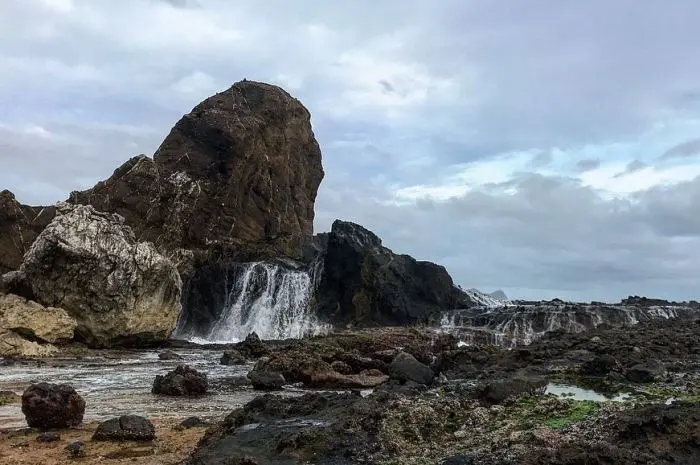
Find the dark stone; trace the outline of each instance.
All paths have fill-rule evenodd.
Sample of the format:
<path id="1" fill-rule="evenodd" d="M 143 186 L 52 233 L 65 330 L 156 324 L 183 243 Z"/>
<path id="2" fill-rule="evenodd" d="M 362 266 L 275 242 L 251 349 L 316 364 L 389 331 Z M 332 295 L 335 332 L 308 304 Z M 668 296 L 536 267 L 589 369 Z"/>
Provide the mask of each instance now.
<path id="1" fill-rule="evenodd" d="M 637 364 L 628 369 L 625 373 L 625 377 L 630 381 L 634 383 L 649 383 L 654 381 L 656 377 L 661 375 L 663 372 L 663 368 L 661 365 L 651 362 L 647 364 Z"/>
<path id="2" fill-rule="evenodd" d="M 127 415 L 117 418 L 113 418 L 101 423 L 91 438 L 96 441 L 152 441 L 155 437 L 155 428 L 151 422 L 145 418 L 133 415 Z"/>
<path id="3" fill-rule="evenodd" d="M 198 417 L 190 417 L 182 421 L 179 425 L 178 425 L 180 429 L 188 429 L 198 427 L 208 426 L 209 424 L 208 422 Z"/>
<path id="4" fill-rule="evenodd" d="M 76 441 L 68 444 L 65 448 L 68 452 L 71 458 L 79 458 L 85 456 L 85 452 L 84 443 L 80 441 Z"/>
<path id="5" fill-rule="evenodd" d="M 252 359 L 256 359 L 269 354 L 271 350 L 266 344 L 262 342 L 257 333 L 253 332 L 247 336 L 245 340 L 234 345 L 234 350 L 238 352 L 245 357 Z"/>
<path id="6" fill-rule="evenodd" d="M 246 359 L 239 351 L 235 350 L 225 350 L 219 362 L 223 365 L 242 365 L 246 363 Z"/>
<path id="7" fill-rule="evenodd" d="M 280 373 L 256 370 L 252 370 L 248 376 L 254 389 L 259 390 L 264 390 L 268 391 L 275 390 L 281 390 L 286 382 L 284 376 Z"/>
<path id="8" fill-rule="evenodd" d="M 511 399 L 526 395 L 536 395 L 543 394 L 546 388 L 547 382 L 545 379 L 535 378 L 523 378 L 517 377 L 512 379 L 499 380 L 488 382 L 480 387 L 477 393 L 477 397 L 491 404 L 499 404 Z"/>
<path id="9" fill-rule="evenodd" d="M 426 365 L 419 362 L 411 355 L 402 351 L 397 355 L 389 366 L 389 374 L 391 378 L 402 382 L 411 381 L 421 384 L 430 385 L 435 378 L 435 374 L 431 368 Z"/>
<path id="10" fill-rule="evenodd" d="M 162 360 L 166 361 L 171 360 L 181 360 L 182 358 L 181 356 L 174 352 L 170 350 L 166 350 L 158 354 L 159 359 Z"/>
<path id="11" fill-rule="evenodd" d="M 23 392 L 22 399 L 22 411 L 26 418 L 27 424 L 31 427 L 42 429 L 60 429 L 79 425 L 82 421 L 85 410 L 85 400 L 69 385 L 60 385 L 45 383 L 40 383 L 32 385 Z"/>
<path id="12" fill-rule="evenodd" d="M 589 376 L 604 376 L 611 372 L 615 368 L 617 363 L 614 357 L 607 355 L 601 355 L 596 357 L 592 360 L 583 364 L 580 370 L 581 374 Z"/>
<path id="13" fill-rule="evenodd" d="M 156 375 L 151 393 L 173 396 L 197 396 L 206 394 L 208 386 L 207 375 L 185 365 L 179 365 L 176 369 L 165 375 Z"/>
<path id="14" fill-rule="evenodd" d="M 44 432 L 39 434 L 36 438 L 37 442 L 44 443 L 50 443 L 59 441 L 61 438 L 60 434 L 57 432 Z"/>
<path id="15" fill-rule="evenodd" d="M 322 263 L 323 272 L 316 295 L 318 313 L 336 324 L 350 323 L 363 326 L 384 325 L 402 325 L 427 321 L 429 317 L 443 310 L 472 307 L 474 303 L 467 295 L 456 287 L 444 267 L 426 261 L 418 261 L 407 255 L 398 255 L 382 245 L 381 241 L 374 233 L 354 223 L 337 220 L 333 223 L 331 232 L 317 236 L 307 247 L 310 251 L 305 254 L 313 257 L 312 263 Z"/>

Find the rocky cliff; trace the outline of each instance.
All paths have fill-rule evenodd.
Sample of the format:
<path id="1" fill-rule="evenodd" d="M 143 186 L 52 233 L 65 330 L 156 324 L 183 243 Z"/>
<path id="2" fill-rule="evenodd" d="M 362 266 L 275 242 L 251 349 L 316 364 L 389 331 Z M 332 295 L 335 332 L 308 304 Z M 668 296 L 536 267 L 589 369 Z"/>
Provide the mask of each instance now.
<path id="1" fill-rule="evenodd" d="M 179 257 L 193 256 L 197 265 L 211 262 L 222 257 L 241 261 L 279 256 L 298 257 L 303 244 L 312 233 L 316 193 L 323 176 L 320 149 L 312 130 L 309 111 L 297 100 L 278 87 L 253 81 L 240 81 L 227 90 L 207 99 L 178 121 L 151 159 L 145 156 L 134 157 L 117 170 L 113 176 L 85 192 L 72 192 L 69 202 L 92 205 L 98 210 L 121 214 L 140 240 L 152 241 L 162 252 Z"/>
<path id="2" fill-rule="evenodd" d="M 56 210 L 52 207 L 33 207 L 20 204 L 10 191 L 5 190 L 0 193 L 0 275 L 18 268 L 22 261 L 23 256 L 39 234 L 54 217 Z"/>
<path id="3" fill-rule="evenodd" d="M 472 307 L 474 303 L 469 296 L 457 288 L 444 267 L 430 262 L 416 260 L 408 255 L 400 255 L 383 246 L 380 238 L 358 224 L 337 220 L 333 224 L 330 233 L 319 235 L 307 246 L 306 257 L 310 264 L 315 285 L 315 305 L 320 316 L 336 324 L 348 323 L 358 325 L 385 325 L 408 324 L 425 321 L 432 315 L 443 310 Z"/>
<path id="4" fill-rule="evenodd" d="M 123 219 L 119 215 L 97 212 L 92 206 L 77 206 L 64 203 L 58 205 L 57 216 L 41 233 L 28 251 L 18 271 L 11 274 L 9 288 L 46 306 L 63 308 L 77 321 L 76 338 L 94 346 L 106 346 L 119 343 L 156 341 L 168 338 L 175 326 L 180 312 L 181 280 L 174 263 L 159 254 L 151 243 L 137 242 L 131 229 L 123 224 Z"/>

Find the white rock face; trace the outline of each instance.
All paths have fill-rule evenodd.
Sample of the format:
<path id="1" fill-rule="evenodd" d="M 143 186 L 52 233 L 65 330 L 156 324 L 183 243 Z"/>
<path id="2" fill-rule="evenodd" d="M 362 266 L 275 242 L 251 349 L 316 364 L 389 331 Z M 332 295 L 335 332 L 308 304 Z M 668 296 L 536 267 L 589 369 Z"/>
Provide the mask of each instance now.
<path id="1" fill-rule="evenodd" d="M 174 328 L 181 308 L 180 301 L 182 283 L 176 268 L 172 262 L 158 253 L 151 243 L 137 243 L 133 232 L 119 215 L 99 212 L 90 206 L 59 203 L 56 217 L 38 237 L 27 253 L 19 271 L 20 279 L 31 290 L 35 300 L 45 305 L 63 308 L 79 322 L 75 336 L 93 346 L 105 346 L 130 340 L 142 342 L 167 339 Z"/>
<path id="2" fill-rule="evenodd" d="M 63 309 L 51 307 L 45 307 L 37 303 L 12 294 L 0 295 L 0 355 L 29 356 L 49 355 L 57 350 L 52 344 L 60 340 L 71 340 L 78 323 Z"/>

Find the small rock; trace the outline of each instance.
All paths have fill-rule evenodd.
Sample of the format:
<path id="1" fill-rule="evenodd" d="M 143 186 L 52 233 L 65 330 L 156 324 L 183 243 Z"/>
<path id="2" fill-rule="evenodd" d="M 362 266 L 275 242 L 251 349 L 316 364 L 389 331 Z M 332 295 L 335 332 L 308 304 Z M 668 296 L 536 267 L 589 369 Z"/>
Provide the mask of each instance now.
<path id="1" fill-rule="evenodd" d="M 268 346 L 261 341 L 257 333 L 253 332 L 248 335 L 244 341 L 235 345 L 235 350 L 245 356 L 245 357 L 255 359 L 267 355 L 271 352 Z"/>
<path id="2" fill-rule="evenodd" d="M 599 336 L 595 336 L 590 339 L 590 342 L 596 343 L 600 343 L 602 341 L 600 337 Z"/>
<path id="3" fill-rule="evenodd" d="M 281 390 L 286 382 L 284 376 L 280 373 L 256 370 L 252 370 L 248 376 L 255 390 Z"/>
<path id="4" fill-rule="evenodd" d="M 44 443 L 58 442 L 61 438 L 60 434 L 57 432 L 45 432 L 40 434 L 36 437 L 37 442 Z"/>
<path id="5" fill-rule="evenodd" d="M 342 361 L 335 361 L 331 363 L 331 368 L 338 373 L 346 375 L 352 374 L 353 372 L 352 368 L 346 363 Z"/>
<path id="6" fill-rule="evenodd" d="M 391 378 L 402 382 L 411 381 L 421 384 L 430 385 L 435 378 L 435 374 L 431 368 L 424 364 L 418 361 L 411 355 L 402 351 L 394 358 L 389 367 L 389 374 Z"/>
<path id="7" fill-rule="evenodd" d="M 246 363 L 246 359 L 239 351 L 235 350 L 225 350 L 219 362 L 223 365 L 242 365 Z"/>
<path id="8" fill-rule="evenodd" d="M 68 452 L 70 457 L 75 458 L 84 457 L 85 455 L 84 443 L 79 441 L 68 444 L 65 448 Z"/>
<path id="9" fill-rule="evenodd" d="M 92 439 L 96 441 L 150 441 L 155 439 L 155 428 L 151 422 L 145 418 L 133 415 L 127 415 L 117 418 L 113 418 L 101 423 L 93 435 Z"/>
<path id="10" fill-rule="evenodd" d="M 165 361 L 168 360 L 181 360 L 182 358 L 180 355 L 170 350 L 166 350 L 158 354 L 158 358 Z"/>
<path id="11" fill-rule="evenodd" d="M 22 399 L 22 411 L 29 426 L 41 429 L 60 429 L 79 425 L 82 421 L 85 410 L 85 402 L 79 394 L 70 386 L 64 384 L 60 385 L 45 383 L 41 383 L 32 385 L 23 392 Z"/>
<path id="12" fill-rule="evenodd" d="M 173 396 L 198 396 L 206 393 L 208 386 L 207 375 L 185 365 L 179 365 L 176 369 L 165 375 L 156 375 L 151 393 Z"/>
<path id="13" fill-rule="evenodd" d="M 24 448 L 29 447 L 29 441 L 23 441 L 19 443 L 12 444 L 11 447 L 18 448 Z"/>
<path id="14" fill-rule="evenodd" d="M 209 423 L 202 419 L 198 417 L 189 417 L 181 422 L 178 426 L 178 429 L 191 429 L 189 428 L 208 426 Z"/>

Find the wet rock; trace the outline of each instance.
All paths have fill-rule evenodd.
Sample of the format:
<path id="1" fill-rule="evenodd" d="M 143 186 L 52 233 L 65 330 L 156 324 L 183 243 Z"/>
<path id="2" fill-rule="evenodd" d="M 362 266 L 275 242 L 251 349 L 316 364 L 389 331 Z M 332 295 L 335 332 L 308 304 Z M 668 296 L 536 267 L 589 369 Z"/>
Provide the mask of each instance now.
<path id="1" fill-rule="evenodd" d="M 176 369 L 165 375 L 157 375 L 154 381 L 152 392 L 154 394 L 159 394 L 171 396 L 197 396 L 206 394 L 208 386 L 207 375 L 196 370 L 186 365 L 179 365 Z"/>
<path id="2" fill-rule="evenodd" d="M 65 448 L 68 452 L 70 458 L 75 458 L 85 457 L 85 450 L 84 443 L 80 441 L 76 441 L 68 444 Z"/>
<path id="3" fill-rule="evenodd" d="M 581 374 L 588 376 L 596 376 L 600 377 L 605 376 L 615 368 L 617 364 L 615 358 L 609 355 L 601 355 L 596 357 L 592 360 L 584 363 L 580 369 Z"/>
<path id="4" fill-rule="evenodd" d="M 41 383 L 32 385 L 23 392 L 22 399 L 22 411 L 29 426 L 41 429 L 58 429 L 71 427 L 79 425 L 82 421 L 85 410 L 85 400 L 70 386 L 64 384 L 60 385 L 45 383 Z"/>
<path id="5" fill-rule="evenodd" d="M 99 424 L 95 432 L 91 438 L 96 441 L 152 441 L 155 437 L 155 427 L 150 421 L 143 417 L 132 415 L 127 415 L 117 418 L 113 418 Z"/>
<path id="6" fill-rule="evenodd" d="M 219 362 L 223 365 L 242 365 L 246 363 L 246 359 L 239 351 L 235 350 L 225 350 Z"/>
<path id="7" fill-rule="evenodd" d="M 284 377 L 281 373 L 275 372 L 256 370 L 252 370 L 248 376 L 254 389 L 259 390 L 271 391 L 274 390 L 281 390 L 286 382 Z"/>
<path id="8" fill-rule="evenodd" d="M 350 367 L 347 363 L 340 361 L 335 361 L 331 363 L 330 367 L 335 371 L 338 373 L 346 375 L 354 373 L 353 372 L 352 367 Z"/>
<path id="9" fill-rule="evenodd" d="M 158 354 L 159 361 L 160 360 L 166 361 L 173 360 L 181 360 L 182 358 L 181 356 L 174 352 L 170 350 L 166 350 Z"/>
<path id="10" fill-rule="evenodd" d="M 44 443 L 50 443 L 59 441 L 61 438 L 60 434 L 57 432 L 44 432 L 39 434 L 36 438 L 37 442 Z"/>
<path id="11" fill-rule="evenodd" d="M 663 374 L 663 366 L 655 363 L 648 363 L 646 364 L 637 364 L 628 369 L 625 373 L 625 377 L 630 381 L 634 383 L 648 383 L 653 382 L 655 378 Z"/>
<path id="12" fill-rule="evenodd" d="M 245 357 L 252 359 L 256 359 L 271 353 L 270 348 L 262 342 L 257 333 L 253 332 L 247 336 L 245 340 L 235 345 L 235 350 Z"/>
<path id="13" fill-rule="evenodd" d="M 215 391 L 234 391 L 239 389 L 243 387 L 251 385 L 251 381 L 248 377 L 243 375 L 233 376 L 221 378 L 216 378 L 211 381 L 211 389 Z"/>
<path id="14" fill-rule="evenodd" d="M 160 254 L 152 244 L 138 242 L 133 231 L 123 223 L 123 218 L 117 215 L 99 212 L 90 206 L 58 203 L 56 216 L 37 238 L 26 254 L 18 272 L 18 279 L 36 301 L 45 306 L 61 307 L 77 320 L 76 338 L 93 346 L 100 347 L 124 343 L 133 339 L 138 342 L 166 340 L 175 327 L 180 312 L 181 280 L 176 267 L 171 261 Z"/>
<path id="15" fill-rule="evenodd" d="M 189 417 L 181 422 L 178 426 L 178 429 L 188 429 L 198 427 L 202 427 L 210 425 L 208 422 L 198 417 Z"/>
<path id="16" fill-rule="evenodd" d="M 402 382 L 411 381 L 421 384 L 430 385 L 435 378 L 435 374 L 431 368 L 426 365 L 419 362 L 411 355 L 402 351 L 393 360 L 389 367 L 389 374 L 391 378 Z"/>
<path id="17" fill-rule="evenodd" d="M 499 404 L 511 399 L 519 397 L 523 395 L 536 395 L 543 394 L 546 388 L 547 382 L 545 379 L 537 378 L 517 378 L 499 380 L 488 382 L 481 386 L 477 392 L 477 397 L 491 404 Z"/>
<path id="18" fill-rule="evenodd" d="M 315 388 L 338 389 L 358 389 L 375 387 L 385 383 L 389 380 L 389 376 L 382 373 L 377 374 L 377 370 L 366 371 L 358 375 L 347 375 L 339 373 L 333 369 L 331 365 L 320 360 L 309 360 L 300 365 L 300 371 L 302 380 L 306 386 Z"/>

